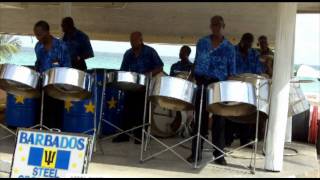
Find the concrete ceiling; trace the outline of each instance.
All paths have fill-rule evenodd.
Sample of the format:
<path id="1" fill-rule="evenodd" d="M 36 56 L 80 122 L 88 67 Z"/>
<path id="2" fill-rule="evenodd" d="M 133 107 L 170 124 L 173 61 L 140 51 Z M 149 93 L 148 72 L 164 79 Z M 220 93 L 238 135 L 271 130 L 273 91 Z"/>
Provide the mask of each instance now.
<path id="1" fill-rule="evenodd" d="M 138 30 L 144 34 L 144 38 L 147 42 L 170 43 L 183 43 L 194 44 L 199 37 L 210 33 L 209 26 L 209 20 L 213 15 L 218 14 L 223 16 L 226 24 L 225 34 L 232 42 L 236 43 L 244 32 L 252 32 L 256 37 L 263 34 L 269 37 L 271 44 L 273 44 L 275 37 L 278 3 L 196 3 L 190 2 L 186 3 L 168 2 L 163 3 L 145 2 L 139 3 L 37 3 L 0 3 L 0 32 L 20 34 L 33 34 L 32 30 L 35 22 L 41 19 L 48 21 L 51 26 L 52 33 L 57 36 L 61 36 L 60 22 L 62 17 L 71 14 L 75 21 L 77 27 L 87 33 L 91 39 L 122 41 L 128 41 L 128 37 L 130 32 Z M 298 3 L 298 12 L 320 12 L 320 3 Z M 70 9 L 67 8 L 70 4 Z"/>

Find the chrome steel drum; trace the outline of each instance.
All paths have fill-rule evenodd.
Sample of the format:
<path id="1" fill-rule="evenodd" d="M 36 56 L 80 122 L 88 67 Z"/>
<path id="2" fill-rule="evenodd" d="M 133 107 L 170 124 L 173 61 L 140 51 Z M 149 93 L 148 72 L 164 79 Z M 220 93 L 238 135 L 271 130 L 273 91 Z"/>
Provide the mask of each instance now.
<path id="1" fill-rule="evenodd" d="M 266 78 L 266 77 L 255 74 L 245 73 L 230 78 L 230 79 L 235 80 L 252 83 L 256 90 L 255 94 L 257 94 L 257 90 L 259 90 L 259 99 L 259 111 L 264 114 L 267 115 L 269 114 L 269 107 L 270 85 L 271 80 Z M 259 86 L 260 83 L 260 88 Z"/>
<path id="2" fill-rule="evenodd" d="M 297 83 L 291 83 L 290 85 L 289 102 L 289 109 L 288 114 L 289 116 L 293 116 L 297 114 L 299 114 L 309 109 L 310 109 L 310 105 L 308 101 L 302 91 L 299 84 Z"/>
<path id="3" fill-rule="evenodd" d="M 64 100 L 68 100 L 77 101 L 89 98 L 91 97 L 92 86 L 93 82 L 93 77 L 89 74 L 85 72 L 76 69 L 64 67 L 55 67 L 57 68 L 52 68 L 44 72 L 43 83 L 43 87 L 45 91 L 48 95 L 57 99 Z"/>
<path id="4" fill-rule="evenodd" d="M 122 90 L 135 91 L 144 90 L 146 86 L 146 77 L 145 75 L 133 72 L 119 71 L 113 71 L 115 72 L 111 72 L 107 73 L 107 84 L 114 86 Z"/>
<path id="5" fill-rule="evenodd" d="M 189 110 L 193 109 L 195 105 L 195 101 L 197 85 L 189 81 L 179 78 L 167 76 L 157 76 L 153 78 L 152 79 L 150 85 L 149 94 L 149 98 L 152 102 L 161 107 L 164 108 L 177 111 L 180 110 Z"/>
<path id="6" fill-rule="evenodd" d="M 251 83 L 255 88 L 255 97 L 260 99 L 259 100 L 259 114 L 260 120 L 264 120 L 263 121 L 267 119 L 269 114 L 269 107 L 270 103 L 269 101 L 271 80 L 265 77 L 265 76 L 254 74 L 248 73 L 244 73 L 231 78 L 229 79 L 236 80 Z M 247 116 L 243 116 L 235 118 L 230 117 L 229 119 L 231 119 L 238 122 L 247 123 L 255 123 L 256 121 L 256 110 L 254 113 Z M 256 96 L 257 94 L 258 88 L 259 90 L 259 97 Z M 260 88 L 259 86 L 260 83 Z"/>
<path id="7" fill-rule="evenodd" d="M 207 103 L 206 108 L 208 112 L 222 116 L 231 116 L 231 117 L 248 115 L 256 111 L 256 103 L 255 90 L 252 84 L 247 82 L 243 82 L 234 80 L 229 80 L 227 81 L 222 81 L 214 83 L 208 85 L 207 90 Z"/>
<path id="8" fill-rule="evenodd" d="M 39 97 L 40 95 L 39 85 L 40 79 L 40 74 L 37 72 L 27 67 L 11 64 L 3 64 L 1 65 L 0 66 L 0 88 L 9 93 L 16 95 L 20 95 L 28 98 Z"/>

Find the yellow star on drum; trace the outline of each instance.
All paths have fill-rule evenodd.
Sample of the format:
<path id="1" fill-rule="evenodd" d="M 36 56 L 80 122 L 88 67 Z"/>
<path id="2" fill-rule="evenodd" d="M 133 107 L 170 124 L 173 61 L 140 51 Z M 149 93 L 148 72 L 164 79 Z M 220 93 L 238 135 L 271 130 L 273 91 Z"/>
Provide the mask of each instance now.
<path id="1" fill-rule="evenodd" d="M 18 104 L 19 103 L 24 104 L 24 97 L 22 96 L 15 96 L 15 100 L 16 98 L 15 103 Z"/>
<path id="2" fill-rule="evenodd" d="M 74 105 L 72 104 L 70 99 L 67 99 L 65 102 L 65 109 L 69 112 L 70 112 L 70 108 Z"/>
<path id="3" fill-rule="evenodd" d="M 109 109 L 116 108 L 117 101 L 114 100 L 114 97 L 112 97 L 110 101 L 107 101 L 108 105 L 108 107 Z"/>
<path id="4" fill-rule="evenodd" d="M 86 110 L 86 114 L 87 113 L 91 112 L 94 113 L 95 106 L 93 105 L 91 101 L 90 100 L 89 104 L 84 105 Z"/>

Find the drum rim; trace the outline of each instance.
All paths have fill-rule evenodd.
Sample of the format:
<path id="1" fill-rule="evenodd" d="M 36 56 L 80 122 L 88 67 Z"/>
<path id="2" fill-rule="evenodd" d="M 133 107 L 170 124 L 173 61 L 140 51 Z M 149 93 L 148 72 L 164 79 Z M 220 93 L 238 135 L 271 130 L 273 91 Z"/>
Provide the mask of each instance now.
<path id="1" fill-rule="evenodd" d="M 39 86 L 40 78 L 41 78 L 40 73 L 28 67 L 21 65 L 6 63 L 0 65 L 0 71 L 1 77 L 0 81 L 6 84 L 8 84 L 8 82 L 11 82 L 17 85 L 22 85 L 28 88 L 29 89 L 23 90 L 15 89 L 6 87 L 0 88 L 4 91 L 15 95 L 22 95 L 26 97 L 31 98 L 40 96 L 40 90 L 39 92 L 40 84 Z M 26 74 L 30 75 L 30 79 L 36 80 L 31 83 L 22 82 L 21 79 L 17 78 L 17 76 L 11 76 L 11 74 L 12 70 L 17 71 L 15 72 L 22 71 Z"/>
<path id="2" fill-rule="evenodd" d="M 239 80 L 235 80 L 231 79 L 233 80 L 228 80 L 220 81 L 212 83 L 211 83 L 207 86 L 207 90 L 212 89 L 213 89 L 213 87 L 217 84 L 232 83 L 240 83 L 247 84 L 253 87 L 254 88 L 255 88 L 253 84 L 251 83 Z"/>
<path id="3" fill-rule="evenodd" d="M 151 80 L 152 81 L 151 84 L 160 79 L 161 82 L 163 78 L 164 79 L 172 79 L 177 80 L 183 82 L 185 82 L 192 85 L 193 88 L 196 89 L 198 88 L 198 85 L 197 84 L 193 82 L 182 78 L 171 76 L 158 76 L 160 77 L 156 77 Z"/>
<path id="4" fill-rule="evenodd" d="M 0 70 L 1 72 L 3 68 L 6 67 L 12 67 L 20 69 L 23 69 L 28 71 L 33 75 L 40 77 L 41 76 L 40 73 L 30 68 L 23 65 L 19 65 L 8 63 L 3 63 L 5 64 L 0 64 Z"/>

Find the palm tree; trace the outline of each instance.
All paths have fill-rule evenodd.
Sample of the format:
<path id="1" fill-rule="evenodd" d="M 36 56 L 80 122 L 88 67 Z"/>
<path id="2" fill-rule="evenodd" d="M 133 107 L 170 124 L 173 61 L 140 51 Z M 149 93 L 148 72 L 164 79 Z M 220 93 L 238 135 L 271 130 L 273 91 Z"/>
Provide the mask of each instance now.
<path id="1" fill-rule="evenodd" d="M 11 35 L 1 35 L 0 33 L 0 63 L 6 60 L 9 60 L 12 56 L 13 54 L 18 53 L 21 47 L 21 41 L 17 38 Z"/>

